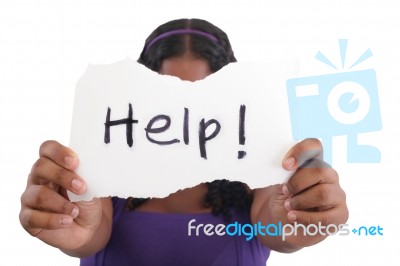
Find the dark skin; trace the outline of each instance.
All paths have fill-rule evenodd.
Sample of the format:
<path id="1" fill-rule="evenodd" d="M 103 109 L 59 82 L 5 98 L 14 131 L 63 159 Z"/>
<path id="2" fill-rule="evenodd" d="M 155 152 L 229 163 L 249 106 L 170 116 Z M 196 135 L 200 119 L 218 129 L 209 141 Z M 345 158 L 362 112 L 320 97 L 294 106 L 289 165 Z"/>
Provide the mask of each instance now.
<path id="1" fill-rule="evenodd" d="M 28 178 L 27 187 L 21 198 L 20 222 L 27 232 L 48 244 L 57 247 L 67 254 L 78 257 L 84 257 L 95 253 L 104 248 L 110 238 L 112 225 L 112 204 L 110 198 L 102 198 L 89 201 L 72 203 L 67 199 L 66 189 L 78 194 L 83 194 L 88 189 L 83 179 L 74 172 L 79 163 L 78 156 L 70 149 L 54 141 L 46 141 L 41 146 L 39 152 L 39 158 L 33 166 Z M 334 224 L 338 225 L 347 222 L 348 216 L 345 193 L 340 187 L 337 173 L 320 159 L 322 151 L 321 143 L 315 139 L 306 139 L 291 148 L 281 162 L 283 168 L 294 173 L 285 184 L 279 184 L 250 191 L 253 195 L 253 202 L 251 208 L 251 221 L 256 224 L 259 220 L 262 224 L 283 222 L 283 224 L 296 222 L 306 224 L 322 222 L 323 225 Z M 195 187 L 177 191 L 164 198 L 152 198 L 136 209 L 142 211 L 165 213 L 208 213 L 210 209 L 203 206 L 204 198 L 208 188 L 205 184 L 200 184 Z M 212 73 L 206 60 L 187 55 L 164 60 L 159 74 L 172 75 L 185 80 L 194 81 L 203 79 Z M 277 237 L 257 236 L 262 243 L 271 249 L 281 252 L 294 252 L 304 247 L 316 244 L 327 237 L 322 235 L 306 236 L 301 235 L 291 236 L 284 241 Z M 306 159 L 314 159 L 309 167 L 304 168 L 299 167 Z M 302 158 L 305 153 L 310 154 L 307 158 Z"/>

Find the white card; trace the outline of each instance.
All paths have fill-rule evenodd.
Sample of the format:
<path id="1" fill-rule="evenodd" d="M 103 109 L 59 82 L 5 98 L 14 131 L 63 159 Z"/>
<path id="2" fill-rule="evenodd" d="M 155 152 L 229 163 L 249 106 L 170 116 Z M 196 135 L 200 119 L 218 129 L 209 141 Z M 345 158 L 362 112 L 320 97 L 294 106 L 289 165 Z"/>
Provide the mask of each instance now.
<path id="1" fill-rule="evenodd" d="M 194 82 L 183 81 L 175 77 L 158 74 L 130 59 L 108 65 L 91 65 L 77 84 L 72 125 L 70 146 L 78 155 L 81 162 L 76 172 L 87 182 L 88 192 L 80 197 L 69 193 L 72 201 L 88 200 L 94 197 L 109 196 L 132 197 L 163 197 L 180 189 L 194 186 L 200 183 L 220 179 L 226 179 L 245 182 L 253 189 L 283 182 L 290 175 L 281 167 L 281 159 L 294 143 L 291 136 L 290 120 L 285 83 L 290 66 L 282 62 L 272 64 L 232 63 L 203 80 Z"/>

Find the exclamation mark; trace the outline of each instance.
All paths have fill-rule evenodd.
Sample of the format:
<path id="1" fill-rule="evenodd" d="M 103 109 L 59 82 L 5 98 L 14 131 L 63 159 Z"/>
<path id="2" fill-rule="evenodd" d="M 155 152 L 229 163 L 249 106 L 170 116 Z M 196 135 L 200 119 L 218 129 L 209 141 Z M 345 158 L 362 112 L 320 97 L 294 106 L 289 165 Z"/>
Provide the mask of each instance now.
<path id="1" fill-rule="evenodd" d="M 245 117 L 246 107 L 245 105 L 241 105 L 240 107 L 239 120 L 239 145 L 245 145 Z M 242 150 L 239 150 L 238 153 L 238 159 L 241 159 L 245 157 L 246 156 L 246 152 Z"/>

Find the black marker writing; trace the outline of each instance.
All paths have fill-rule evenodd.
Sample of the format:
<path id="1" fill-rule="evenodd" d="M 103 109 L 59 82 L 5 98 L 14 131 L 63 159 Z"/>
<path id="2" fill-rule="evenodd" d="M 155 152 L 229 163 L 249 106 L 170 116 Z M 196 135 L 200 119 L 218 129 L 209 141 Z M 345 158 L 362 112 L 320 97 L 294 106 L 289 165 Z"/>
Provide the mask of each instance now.
<path id="1" fill-rule="evenodd" d="M 246 138 L 245 135 L 245 117 L 246 107 L 245 105 L 241 105 L 240 107 L 239 116 L 239 144 L 244 146 Z M 242 150 L 238 151 L 238 159 L 241 159 L 245 157 L 246 156 L 246 152 Z"/>
<path id="2" fill-rule="evenodd" d="M 189 112 L 188 108 L 184 108 L 184 117 L 183 132 L 183 136 L 184 142 L 187 146 L 189 143 L 189 131 L 188 127 L 189 119 Z"/>
<path id="3" fill-rule="evenodd" d="M 206 146 L 206 142 L 214 138 L 218 135 L 219 132 L 221 127 L 219 122 L 217 120 L 213 119 L 207 121 L 206 123 L 204 119 L 203 118 L 199 124 L 199 140 L 200 154 L 202 158 L 207 159 Z M 211 135 L 210 136 L 206 136 L 205 131 L 206 133 L 206 129 L 212 124 L 215 124 L 215 128 Z"/>
<path id="4" fill-rule="evenodd" d="M 180 139 L 176 138 L 165 140 L 156 139 L 155 134 L 159 134 L 165 132 L 171 128 L 171 117 L 164 114 L 160 114 L 151 118 L 144 129 L 146 133 L 146 137 L 149 142 L 159 145 L 170 145 L 180 143 Z M 107 109 L 106 119 L 105 124 L 104 143 L 108 144 L 111 142 L 110 129 L 113 126 L 122 125 L 126 124 L 126 139 L 129 147 L 133 147 L 133 124 L 139 124 L 138 120 L 133 119 L 133 111 L 132 104 L 129 103 L 128 117 L 123 119 L 115 120 L 111 121 L 111 109 L 109 106 Z M 207 155 L 206 146 L 207 142 L 217 137 L 221 129 L 221 123 L 215 119 L 206 120 L 203 118 L 199 123 L 198 132 L 200 155 L 202 158 L 207 159 Z M 245 127 L 246 107 L 245 105 L 240 105 L 239 114 L 239 145 L 244 146 L 246 141 Z M 189 146 L 190 134 L 189 124 L 190 118 L 189 116 L 190 112 L 189 108 L 184 107 L 183 121 L 182 134 L 183 144 Z M 242 159 L 247 155 L 246 151 L 239 149 L 237 154 L 237 158 Z M 208 129 L 211 125 L 215 126 Z M 207 135 L 207 128 L 209 132 Z"/>
<path id="5" fill-rule="evenodd" d="M 168 145 L 181 142 L 179 141 L 181 140 L 175 139 L 168 141 L 159 141 L 154 139 L 149 136 L 149 133 L 160 133 L 164 132 L 169 129 L 171 122 L 171 120 L 169 116 L 165 115 L 157 115 L 150 120 L 145 129 L 147 138 L 150 142 L 155 143 L 161 145 Z M 160 120 L 164 120 L 165 124 L 162 126 L 157 128 L 153 128 L 154 123 L 155 123 Z"/>
<path id="6" fill-rule="evenodd" d="M 111 108 L 109 106 L 107 110 L 106 121 L 104 124 L 105 126 L 104 142 L 107 144 L 110 143 L 111 139 L 110 138 L 110 127 L 119 125 L 126 124 L 126 135 L 127 143 L 129 147 L 132 147 L 133 143 L 133 123 L 138 123 L 138 120 L 134 120 L 133 117 L 133 111 L 132 106 L 129 102 L 129 106 L 128 117 L 124 119 L 110 121 L 111 112 Z"/>

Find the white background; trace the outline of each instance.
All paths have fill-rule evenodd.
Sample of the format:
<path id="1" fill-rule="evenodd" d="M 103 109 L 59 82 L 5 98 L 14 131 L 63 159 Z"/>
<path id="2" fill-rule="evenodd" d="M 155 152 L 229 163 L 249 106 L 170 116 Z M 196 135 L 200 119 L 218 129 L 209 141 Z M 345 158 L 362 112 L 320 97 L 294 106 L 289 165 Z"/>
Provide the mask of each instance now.
<path id="1" fill-rule="evenodd" d="M 36 1 L 2 0 L 0 6 L 0 175 L 2 182 L 0 189 L 0 250 L 2 265 L 78 265 L 78 260 L 69 257 L 29 236 L 21 227 L 18 218 L 20 205 L 19 198 L 24 189 L 28 173 L 37 156 L 40 143 L 48 139 L 55 139 L 67 145 L 69 141 L 69 134 L 75 83 L 84 72 L 89 63 L 98 64 L 111 63 L 128 57 L 137 58 L 148 34 L 158 25 L 172 19 L 187 17 L 196 17 L 206 19 L 222 28 L 228 33 L 237 57 L 241 61 L 267 61 L 271 58 L 300 58 L 300 76 L 307 76 L 336 72 L 313 59 L 319 49 L 336 63 L 340 62 L 337 40 L 341 38 L 349 38 L 349 60 L 354 59 L 369 47 L 375 55 L 356 69 L 376 69 L 384 129 L 366 137 L 367 142 L 378 147 L 382 153 L 382 162 L 378 164 L 345 164 L 345 150 L 336 149 L 334 165 L 340 174 L 342 187 L 346 190 L 350 213 L 349 226 L 378 225 L 384 228 L 384 236 L 344 237 L 335 236 L 317 245 L 289 255 L 273 253 L 267 265 L 393 265 L 397 258 L 399 229 L 397 224 L 398 188 L 400 173 L 396 156 L 400 146 L 398 138 L 400 131 L 396 125 L 400 111 L 396 104 L 400 95 L 398 65 L 400 59 L 399 14 L 400 10 L 397 1 L 358 1 L 354 0 L 318 1 L 226 1 L 146 1 L 114 0 L 68 1 L 40 0 Z M 336 138 L 336 147 L 341 147 L 344 142 L 344 138 Z"/>

